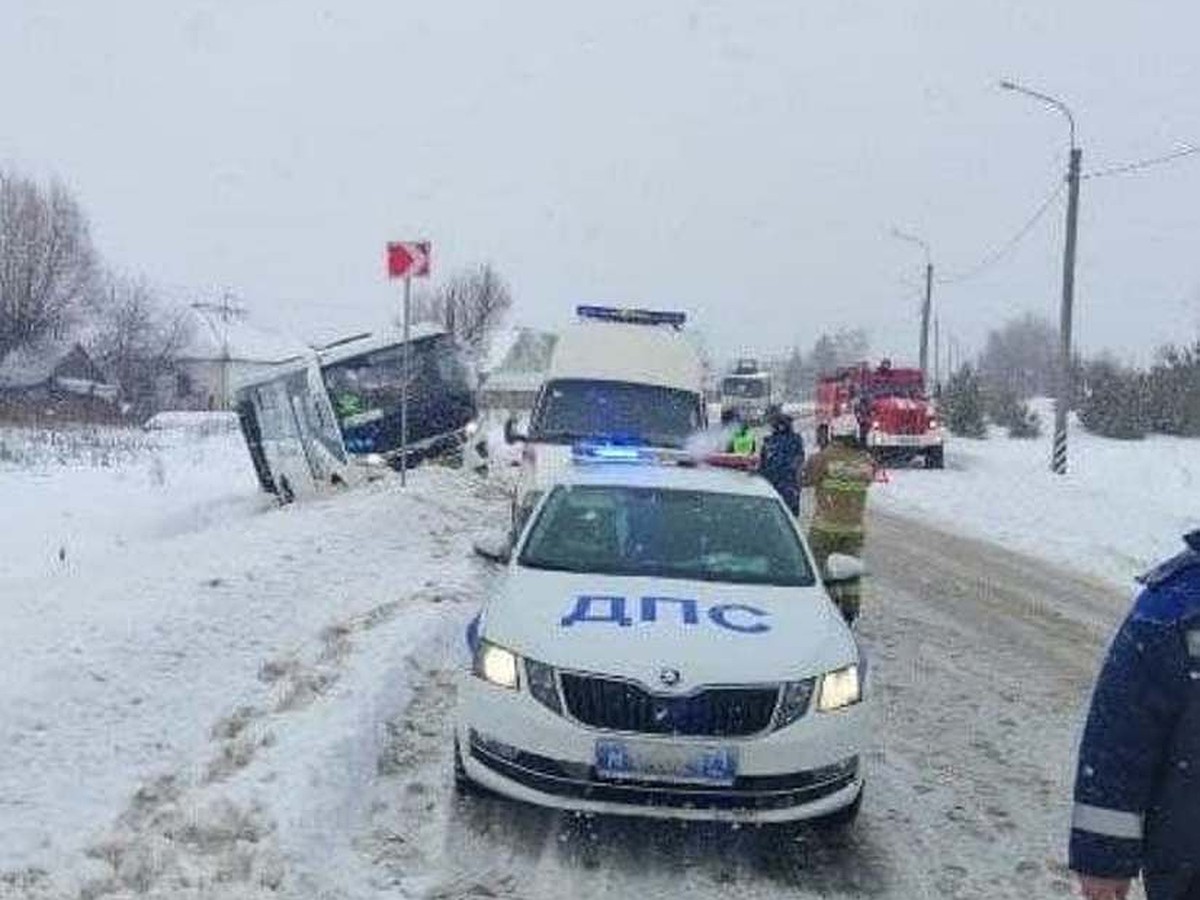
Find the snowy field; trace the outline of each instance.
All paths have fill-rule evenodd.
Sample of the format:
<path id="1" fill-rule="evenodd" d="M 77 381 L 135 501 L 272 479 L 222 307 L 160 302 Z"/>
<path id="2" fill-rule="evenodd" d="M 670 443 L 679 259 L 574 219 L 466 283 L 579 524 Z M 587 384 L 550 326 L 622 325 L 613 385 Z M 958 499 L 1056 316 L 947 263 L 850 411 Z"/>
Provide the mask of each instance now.
<path id="1" fill-rule="evenodd" d="M 1034 440 L 1013 440 L 994 428 L 988 440 L 949 439 L 944 472 L 901 469 L 887 470 L 890 483 L 877 485 L 871 496 L 871 504 L 942 527 L 978 537 L 1064 566 L 1124 588 L 1133 586 L 1133 578 L 1157 561 L 1182 550 L 1181 535 L 1200 526 L 1200 441 L 1154 436 L 1142 441 L 1119 441 L 1095 437 L 1073 423 L 1069 435 L 1069 473 L 1058 477 L 1049 471 L 1052 413 L 1048 402 L 1035 404 L 1043 425 L 1043 436 Z"/>

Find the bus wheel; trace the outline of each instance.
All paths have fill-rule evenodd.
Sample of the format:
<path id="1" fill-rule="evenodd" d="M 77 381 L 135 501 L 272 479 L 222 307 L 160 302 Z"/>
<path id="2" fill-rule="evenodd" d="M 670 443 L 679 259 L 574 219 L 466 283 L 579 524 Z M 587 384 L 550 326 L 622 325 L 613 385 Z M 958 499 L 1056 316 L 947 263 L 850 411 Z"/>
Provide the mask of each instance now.
<path id="1" fill-rule="evenodd" d="M 281 476 L 279 481 L 278 494 L 282 506 L 294 502 L 295 498 L 294 493 L 286 476 Z"/>

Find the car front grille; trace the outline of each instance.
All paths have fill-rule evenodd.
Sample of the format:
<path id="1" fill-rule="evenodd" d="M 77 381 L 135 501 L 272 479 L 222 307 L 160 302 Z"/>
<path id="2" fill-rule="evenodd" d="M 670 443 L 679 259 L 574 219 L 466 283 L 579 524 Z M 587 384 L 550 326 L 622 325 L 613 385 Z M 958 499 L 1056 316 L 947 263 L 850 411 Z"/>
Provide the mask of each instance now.
<path id="1" fill-rule="evenodd" d="M 567 710 L 572 717 L 585 725 L 606 730 L 662 735 L 732 737 L 756 734 L 769 727 L 778 699 L 778 688 L 773 686 L 751 687 L 716 687 L 703 689 L 685 696 L 654 694 L 632 682 L 593 675 L 562 672 L 561 682 Z"/>

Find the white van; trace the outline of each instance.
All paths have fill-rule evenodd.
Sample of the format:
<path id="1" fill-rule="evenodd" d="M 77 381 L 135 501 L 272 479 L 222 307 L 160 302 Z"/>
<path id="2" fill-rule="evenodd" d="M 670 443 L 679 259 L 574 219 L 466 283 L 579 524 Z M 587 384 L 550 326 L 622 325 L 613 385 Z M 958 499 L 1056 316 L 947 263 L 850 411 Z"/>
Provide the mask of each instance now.
<path id="1" fill-rule="evenodd" d="M 591 306 L 577 307 L 578 320 L 561 331 L 530 419 L 527 434 L 517 434 L 511 424 L 505 429 L 508 443 L 523 442 L 521 471 L 514 497 L 512 522 L 519 527 L 543 492 L 555 482 L 570 462 L 572 446 L 586 441 L 626 442 L 658 447 L 679 448 L 707 424 L 703 364 L 697 347 L 684 329 L 686 313 Z"/>

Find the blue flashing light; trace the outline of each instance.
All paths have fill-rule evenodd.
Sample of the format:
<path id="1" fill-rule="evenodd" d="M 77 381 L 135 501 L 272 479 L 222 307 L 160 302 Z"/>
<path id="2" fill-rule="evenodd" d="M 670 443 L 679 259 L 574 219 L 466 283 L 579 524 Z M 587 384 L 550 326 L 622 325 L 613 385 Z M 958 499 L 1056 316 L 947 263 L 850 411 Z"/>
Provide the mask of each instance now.
<path id="1" fill-rule="evenodd" d="M 580 318 L 631 324 L 658 325 L 668 325 L 678 329 L 686 323 L 686 313 L 681 311 L 661 311 L 632 308 L 623 308 L 592 305 L 579 305 L 575 311 Z"/>
<path id="2" fill-rule="evenodd" d="M 685 451 L 651 447 L 630 443 L 590 442 L 582 442 L 572 447 L 572 459 L 577 464 L 603 464 L 664 465 L 694 465 L 695 461 L 691 455 Z"/>

